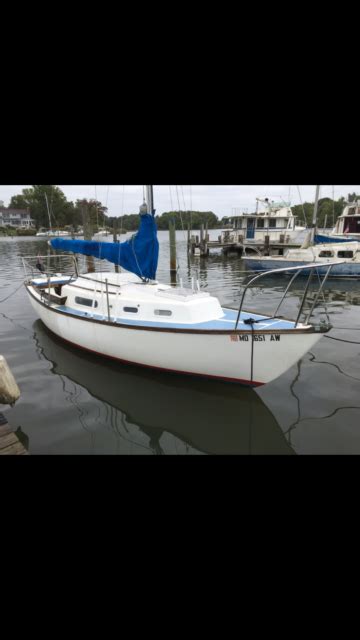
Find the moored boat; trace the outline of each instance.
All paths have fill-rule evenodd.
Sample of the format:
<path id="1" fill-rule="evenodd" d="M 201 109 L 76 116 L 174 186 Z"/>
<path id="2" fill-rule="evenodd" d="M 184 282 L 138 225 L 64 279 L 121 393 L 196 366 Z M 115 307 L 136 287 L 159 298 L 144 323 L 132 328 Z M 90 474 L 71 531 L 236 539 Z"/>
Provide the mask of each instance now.
<path id="1" fill-rule="evenodd" d="M 316 243 L 316 238 L 320 238 L 316 231 L 317 213 L 320 188 L 318 185 L 316 192 L 312 226 L 309 236 L 305 241 L 302 247 L 294 249 L 288 249 L 283 256 L 244 256 L 244 262 L 247 269 L 260 272 L 275 269 L 293 269 L 299 266 L 311 265 L 311 268 L 301 270 L 301 275 L 308 276 L 314 264 L 318 265 L 317 271 L 319 275 L 325 275 L 327 269 L 327 265 L 331 265 L 331 273 L 329 274 L 331 278 L 360 278 L 360 243 L 356 241 L 345 242 L 344 240 L 324 243 Z"/>
<path id="2" fill-rule="evenodd" d="M 300 359 L 331 327 L 325 324 L 315 326 L 309 322 L 321 288 L 309 311 L 305 313 L 306 290 L 295 320 L 285 319 L 279 314 L 280 306 L 284 302 L 288 288 L 275 312 L 267 315 L 255 313 L 244 309 L 244 299 L 252 281 L 245 286 L 239 310 L 223 308 L 218 299 L 193 284 L 192 288 L 176 287 L 159 283 L 156 279 L 159 246 L 157 238 L 152 188 L 148 186 L 147 212 L 141 211 L 139 232 L 126 242 L 120 243 L 94 242 L 57 238 L 50 241 L 53 248 L 108 260 L 127 269 L 127 273 L 79 273 L 75 259 L 72 274 L 53 273 L 46 267 L 41 268 L 41 275 L 24 261 L 29 273 L 25 284 L 32 306 L 49 329 L 71 344 L 106 357 L 151 368 L 242 383 L 253 386 L 264 384 L 278 377 Z M 332 267 L 324 264 L 327 268 L 322 287 Z M 295 272 L 301 271 L 304 267 L 295 267 Z M 308 265 L 314 269 L 319 265 Z"/>
<path id="3" fill-rule="evenodd" d="M 290 249 L 282 256 L 246 256 L 243 258 L 246 268 L 255 271 L 260 272 L 288 267 L 293 269 L 298 266 L 314 265 L 319 265 L 317 270 L 320 275 L 325 275 L 328 265 L 333 265 L 329 277 L 333 278 L 349 278 L 353 279 L 360 278 L 360 242 L 342 242 L 340 243 L 327 243 L 310 246 L 306 248 Z M 300 275 L 308 276 L 310 272 L 310 268 L 303 268 Z"/>
<path id="4" fill-rule="evenodd" d="M 246 211 L 234 210 L 234 215 L 229 218 L 223 218 L 223 223 L 227 227 L 222 233 L 222 242 L 229 242 L 241 244 L 246 243 L 250 243 L 264 245 L 267 239 L 271 245 L 279 243 L 288 244 L 301 244 L 306 227 L 297 224 L 297 220 L 293 213 L 289 202 L 277 202 L 271 201 L 267 198 L 257 198 L 256 210 L 253 214 Z"/>
<path id="5" fill-rule="evenodd" d="M 338 218 L 334 227 L 330 232 L 318 231 L 315 235 L 315 243 L 332 243 L 339 242 L 360 241 L 360 199 L 353 202 L 347 202 L 342 214 Z"/>

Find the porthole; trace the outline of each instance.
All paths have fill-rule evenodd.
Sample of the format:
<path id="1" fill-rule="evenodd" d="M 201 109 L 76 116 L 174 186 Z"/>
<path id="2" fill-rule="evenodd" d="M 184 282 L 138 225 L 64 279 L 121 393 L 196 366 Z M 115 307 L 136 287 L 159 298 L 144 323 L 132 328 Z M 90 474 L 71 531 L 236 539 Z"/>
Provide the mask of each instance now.
<path id="1" fill-rule="evenodd" d="M 156 309 L 154 312 L 155 315 L 162 316 L 172 316 L 172 311 L 170 310 Z"/>
<path id="2" fill-rule="evenodd" d="M 124 312 L 129 313 L 138 313 L 138 308 L 134 307 L 124 307 L 123 310 Z"/>
<path id="3" fill-rule="evenodd" d="M 81 297 L 75 297 L 75 303 L 84 306 L 97 308 L 98 306 L 98 302 L 91 299 L 89 299 Z"/>

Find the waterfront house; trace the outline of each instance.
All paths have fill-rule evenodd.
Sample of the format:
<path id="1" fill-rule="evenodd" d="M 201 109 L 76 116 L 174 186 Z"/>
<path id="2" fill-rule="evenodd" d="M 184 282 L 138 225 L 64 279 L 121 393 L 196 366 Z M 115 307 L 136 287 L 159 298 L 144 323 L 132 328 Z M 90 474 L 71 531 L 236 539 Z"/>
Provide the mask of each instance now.
<path id="1" fill-rule="evenodd" d="M 30 213 L 28 209 L 16 209 L 0 206 L 0 227 L 10 226 L 15 228 L 30 229 L 35 227 L 35 223 L 33 219 L 31 219 Z"/>

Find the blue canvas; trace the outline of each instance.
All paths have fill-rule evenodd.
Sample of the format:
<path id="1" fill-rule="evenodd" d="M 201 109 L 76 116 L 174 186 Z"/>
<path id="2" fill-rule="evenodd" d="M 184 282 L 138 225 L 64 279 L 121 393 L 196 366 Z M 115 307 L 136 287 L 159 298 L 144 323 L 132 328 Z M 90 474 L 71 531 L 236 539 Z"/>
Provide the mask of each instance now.
<path id="1" fill-rule="evenodd" d="M 68 251 L 101 259 L 105 259 L 120 266 L 144 279 L 155 279 L 157 270 L 159 250 L 159 245 L 157 237 L 157 229 L 154 215 L 146 214 L 142 214 L 141 218 L 139 231 L 128 241 L 120 243 L 116 243 L 66 239 L 61 237 L 50 240 L 51 246 L 55 249 L 63 251 Z"/>

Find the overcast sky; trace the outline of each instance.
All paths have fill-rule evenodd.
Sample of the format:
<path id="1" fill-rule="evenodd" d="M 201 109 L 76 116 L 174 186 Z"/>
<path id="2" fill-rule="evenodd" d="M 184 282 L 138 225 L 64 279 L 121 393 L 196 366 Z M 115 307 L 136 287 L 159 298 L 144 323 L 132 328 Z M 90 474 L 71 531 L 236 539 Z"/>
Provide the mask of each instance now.
<path id="1" fill-rule="evenodd" d="M 255 197 L 268 197 L 275 200 L 281 199 L 290 200 L 293 205 L 299 204 L 300 200 L 297 187 L 293 185 L 237 185 L 219 186 L 215 185 L 207 186 L 178 186 L 177 191 L 175 186 L 155 186 L 154 191 L 155 208 L 158 214 L 171 210 L 179 210 L 178 195 L 181 210 L 190 210 L 190 205 L 194 211 L 212 211 L 220 218 L 231 215 L 233 208 L 248 209 L 251 213 L 255 208 Z M 108 215 L 113 216 L 120 216 L 126 213 L 136 213 L 142 201 L 143 186 L 101 185 L 58 185 L 65 194 L 68 200 L 73 201 L 84 198 L 91 199 L 96 198 L 109 208 Z M 360 193 L 360 185 L 322 186 L 320 197 L 332 197 L 334 188 L 335 199 L 353 192 Z M 0 185 L 0 198 L 7 207 L 12 195 L 18 194 L 30 185 Z M 301 200 L 306 201 L 314 201 L 315 186 L 300 186 Z"/>

